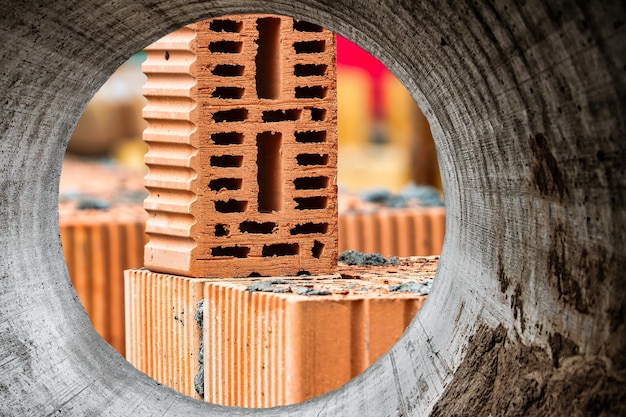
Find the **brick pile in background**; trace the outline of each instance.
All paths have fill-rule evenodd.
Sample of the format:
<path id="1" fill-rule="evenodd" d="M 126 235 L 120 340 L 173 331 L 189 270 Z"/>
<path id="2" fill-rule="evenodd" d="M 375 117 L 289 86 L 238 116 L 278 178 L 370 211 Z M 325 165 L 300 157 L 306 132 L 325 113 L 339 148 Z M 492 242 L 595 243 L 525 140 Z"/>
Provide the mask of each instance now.
<path id="1" fill-rule="evenodd" d="M 347 191 L 339 193 L 339 253 L 349 249 L 369 253 L 379 253 L 385 256 L 432 256 L 441 254 L 445 232 L 445 209 L 442 201 L 438 199 L 436 190 L 430 187 L 420 187 L 410 184 L 406 189 L 429 195 L 428 199 L 421 202 L 417 199 L 405 198 L 383 190 L 376 190 L 381 199 L 365 193 L 361 196 Z M 374 203 L 370 200 L 381 200 Z"/>
<path id="2" fill-rule="evenodd" d="M 229 277 L 293 275 L 304 271 L 316 274 L 332 273 L 336 267 L 337 247 L 336 167 L 337 163 L 335 60 L 334 35 L 318 26 L 282 17 L 263 15 L 236 15 L 189 25 L 167 36 L 148 47 L 143 69 L 147 77 L 143 92 L 148 101 L 143 113 L 148 125 L 143 137 L 150 146 L 145 160 L 150 169 L 145 184 L 149 191 L 145 206 L 149 214 L 146 230 L 150 238 L 145 255 L 145 266 L 153 271 L 197 277 Z"/>
<path id="3" fill-rule="evenodd" d="M 402 334 L 426 298 L 423 294 L 411 289 L 433 279 L 438 261 L 436 257 L 400 259 L 398 266 L 351 266 L 340 264 L 338 276 L 299 277 L 299 279 L 265 278 L 233 279 L 199 279 L 151 272 L 146 269 L 126 271 L 128 359 L 139 369 L 162 383 L 188 395 L 200 398 L 213 403 L 249 407 L 268 407 L 300 402 L 337 388 L 365 370 L 393 345 Z"/>
<path id="4" fill-rule="evenodd" d="M 71 281 L 96 331 L 121 354 L 125 353 L 124 270 L 143 266 L 143 249 L 147 239 L 144 231 L 147 215 L 142 206 L 146 193 L 143 187 L 143 173 L 124 169 L 113 165 L 70 158 L 66 158 L 63 164 L 60 186 L 59 213 L 60 236 Z"/>

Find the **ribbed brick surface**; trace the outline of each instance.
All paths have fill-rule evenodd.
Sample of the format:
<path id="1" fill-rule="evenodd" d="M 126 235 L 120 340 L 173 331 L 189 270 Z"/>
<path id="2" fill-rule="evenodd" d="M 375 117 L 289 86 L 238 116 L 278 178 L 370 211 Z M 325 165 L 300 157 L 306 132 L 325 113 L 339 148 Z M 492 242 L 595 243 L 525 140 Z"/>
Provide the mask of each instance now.
<path id="1" fill-rule="evenodd" d="M 137 368 L 158 381 L 189 396 L 200 398 L 194 388 L 194 378 L 198 371 L 201 334 L 194 317 L 197 310 L 197 304 L 203 297 L 204 286 L 202 280 L 155 273 L 143 269 L 126 271 L 125 301 L 126 305 L 126 358 Z"/>
<path id="2" fill-rule="evenodd" d="M 297 279 L 283 280 L 274 278 L 197 280 L 141 270 L 127 271 L 126 285 L 127 297 L 128 359 L 138 368 L 161 382 L 189 395 L 197 397 L 192 381 L 198 369 L 200 330 L 193 319 L 199 299 L 204 299 L 203 331 L 204 359 L 204 400 L 220 404 L 253 407 L 266 407 L 303 401 L 338 387 L 360 373 L 390 348 L 401 335 L 426 298 L 416 293 L 390 291 L 390 285 L 433 278 L 437 264 L 436 258 L 405 259 L 397 267 L 350 267 L 340 263 L 340 273 L 347 279 Z M 246 290 L 252 281 L 257 283 L 267 281 L 275 283 L 267 287 L 271 290 L 288 292 L 250 292 Z M 330 292 L 330 295 L 300 295 L 304 288 Z"/>
<path id="3" fill-rule="evenodd" d="M 70 277 L 79 298 L 86 310 L 96 331 L 121 354 L 125 353 L 124 286 L 123 270 L 140 266 L 143 262 L 144 246 L 147 240 L 144 230 L 146 214 L 141 206 L 112 208 L 106 211 L 94 210 L 70 210 L 66 208 L 60 211 L 60 233 L 65 257 Z"/>
<path id="4" fill-rule="evenodd" d="M 439 255 L 442 249 L 445 232 L 445 208 L 428 208 L 379 209 L 373 212 L 345 211 L 339 215 L 339 251 L 342 252 L 348 249 L 371 253 L 380 253 L 384 256 L 424 256 Z"/>
<path id="5" fill-rule="evenodd" d="M 150 147 L 145 159 L 150 171 L 144 182 L 150 193 L 144 205 L 150 216 L 146 227 L 150 240 L 146 248 L 145 264 L 150 270 L 196 277 L 242 277 L 254 273 L 266 276 L 295 275 L 302 270 L 319 275 L 336 270 L 336 160 L 335 50 L 333 34 L 317 26 L 281 17 L 262 15 L 224 17 L 190 25 L 167 36 L 149 47 L 143 69 L 148 79 L 143 91 L 148 101 L 143 113 L 148 123 L 144 138 Z"/>

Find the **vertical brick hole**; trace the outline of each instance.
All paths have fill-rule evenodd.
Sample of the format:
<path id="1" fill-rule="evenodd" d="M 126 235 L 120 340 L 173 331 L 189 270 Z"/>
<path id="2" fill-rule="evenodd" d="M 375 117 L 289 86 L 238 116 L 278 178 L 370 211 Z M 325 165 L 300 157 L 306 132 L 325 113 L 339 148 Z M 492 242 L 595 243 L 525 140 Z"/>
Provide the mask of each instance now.
<path id="1" fill-rule="evenodd" d="M 312 108 L 311 109 L 311 117 L 313 121 L 324 121 L 326 118 L 327 111 L 326 109 Z"/>
<path id="2" fill-rule="evenodd" d="M 280 46 L 280 30 L 281 20 L 278 18 L 262 18 L 257 19 L 258 41 L 258 48 L 256 58 L 256 82 L 257 94 L 259 98 L 271 99 L 275 99 L 280 96 L 281 82 L 281 74 L 280 69 L 281 65 Z"/>
<path id="3" fill-rule="evenodd" d="M 282 148 L 282 133 L 264 132 L 257 135 L 257 163 L 258 167 L 257 176 L 257 180 L 259 189 L 258 196 L 258 207 L 260 212 L 265 212 L 280 211 L 282 200 L 282 163 L 281 158 Z"/>
<path id="4" fill-rule="evenodd" d="M 218 224 L 216 225 L 215 226 L 215 236 L 219 237 L 228 236 L 230 232 L 229 229 L 228 225 L 222 224 Z"/>
<path id="5" fill-rule="evenodd" d="M 323 250 L 325 246 L 323 243 L 316 240 L 315 239 L 312 249 L 312 256 L 319 259 L 321 256 L 323 252 Z"/>

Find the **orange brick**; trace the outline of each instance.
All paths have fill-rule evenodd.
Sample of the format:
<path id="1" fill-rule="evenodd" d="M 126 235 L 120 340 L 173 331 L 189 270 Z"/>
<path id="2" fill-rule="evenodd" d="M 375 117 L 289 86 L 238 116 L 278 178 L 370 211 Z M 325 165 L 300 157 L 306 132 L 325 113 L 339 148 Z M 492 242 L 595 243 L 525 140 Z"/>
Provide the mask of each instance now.
<path id="1" fill-rule="evenodd" d="M 344 251 L 350 249 L 370 253 L 378 252 L 385 256 L 431 256 L 441 254 L 445 232 L 445 209 L 438 207 L 428 208 L 412 207 L 397 209 L 380 208 L 374 211 L 362 211 L 348 210 L 339 214 L 339 251 Z"/>
<path id="2" fill-rule="evenodd" d="M 142 265 L 144 246 L 147 240 L 144 232 L 146 215 L 145 210 L 139 207 L 116 207 L 104 211 L 96 210 L 70 210 L 66 208 L 60 211 L 60 233 L 66 262 L 71 280 L 84 307 L 96 331 L 121 354 L 125 355 L 124 296 L 123 276 L 124 270 Z"/>
<path id="3" fill-rule="evenodd" d="M 390 292 L 390 286 L 434 277 L 438 258 L 407 258 L 397 266 L 364 267 L 340 265 L 339 271 L 343 279 L 328 277 L 302 277 L 285 280 L 277 278 L 223 279 L 194 279 L 140 270 L 126 271 L 128 359 L 139 369 L 161 382 L 186 394 L 198 397 L 193 386 L 193 379 L 199 368 L 197 355 L 201 338 L 204 348 L 204 400 L 214 403 L 248 407 L 268 407 L 299 402 L 335 389 L 363 371 L 391 347 L 401 335 L 425 299 L 421 294 L 406 292 Z M 203 329 L 202 333 L 193 319 L 199 299 L 203 300 Z M 251 283 L 266 283 L 266 288 L 285 292 L 247 291 Z M 297 292 L 307 288 L 311 291 L 329 291 L 330 295 L 302 295 Z"/>
<path id="4" fill-rule="evenodd" d="M 336 117 L 335 53 L 334 34 L 318 26 L 271 15 L 235 15 L 193 24 L 171 34 L 147 48 L 147 59 L 142 67 L 148 79 L 143 91 L 148 101 L 143 113 L 149 125 L 143 136 L 150 148 L 144 160 L 151 170 L 144 181 L 150 193 L 144 205 L 150 216 L 146 228 L 150 239 L 146 249 L 145 264 L 150 270 L 196 277 L 243 277 L 253 274 L 268 276 L 295 275 L 303 270 L 317 275 L 331 273 L 336 270 L 337 242 L 336 160 L 337 150 Z"/>

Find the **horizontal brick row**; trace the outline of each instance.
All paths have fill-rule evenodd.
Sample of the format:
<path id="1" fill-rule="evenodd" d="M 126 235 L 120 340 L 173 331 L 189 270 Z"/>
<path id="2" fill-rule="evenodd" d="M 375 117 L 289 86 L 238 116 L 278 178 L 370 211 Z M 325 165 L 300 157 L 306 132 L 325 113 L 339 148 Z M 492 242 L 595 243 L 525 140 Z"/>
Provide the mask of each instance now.
<path id="1" fill-rule="evenodd" d="M 373 212 L 347 211 L 339 215 L 339 252 L 349 249 L 370 253 L 380 253 L 384 256 L 424 256 L 439 255 L 442 249 L 445 232 L 445 209 L 440 207 L 428 208 L 413 207 L 401 209 L 380 209 Z"/>
<path id="2" fill-rule="evenodd" d="M 360 373 L 391 347 L 404 331 L 425 299 L 423 295 L 413 292 L 393 292 L 392 286 L 413 281 L 417 282 L 434 277 L 437 261 L 433 258 L 402 259 L 400 266 L 366 267 L 340 265 L 339 272 L 345 279 L 331 276 L 320 277 L 228 279 L 194 279 L 141 270 L 126 271 L 128 358 L 136 367 L 159 381 L 184 393 L 199 398 L 198 391 L 202 392 L 205 400 L 213 403 L 250 407 L 268 407 L 299 402 L 335 389 Z M 200 340 L 204 356 L 202 369 L 199 362 Z M 201 299 L 202 309 L 198 315 L 198 303 Z M 199 315 L 202 319 L 202 331 L 198 325 Z"/>

